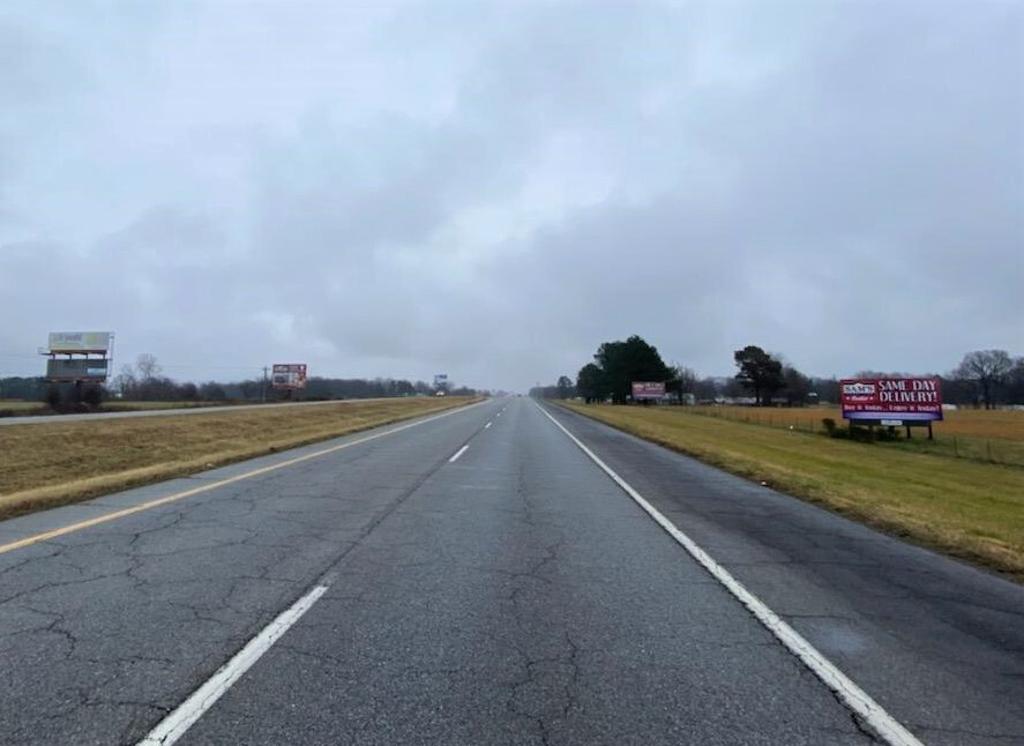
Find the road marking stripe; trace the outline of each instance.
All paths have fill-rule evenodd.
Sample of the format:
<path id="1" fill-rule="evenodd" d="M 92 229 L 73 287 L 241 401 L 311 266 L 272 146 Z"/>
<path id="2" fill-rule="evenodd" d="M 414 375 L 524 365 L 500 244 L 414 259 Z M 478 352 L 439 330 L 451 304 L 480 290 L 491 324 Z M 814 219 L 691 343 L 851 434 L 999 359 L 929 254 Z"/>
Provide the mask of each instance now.
<path id="1" fill-rule="evenodd" d="M 297 457 L 248 472 L 143 503 L 21 539 L 0 546 L 0 554 L 2 554 L 125 517 L 212 490 L 253 477 L 258 476 L 393 434 L 460 412 L 464 412 L 486 402 L 481 402 L 451 410 L 388 430 Z"/>
<path id="2" fill-rule="evenodd" d="M 467 451 L 469 447 L 468 444 L 461 447 L 454 455 L 449 458 L 449 463 L 453 463 Z"/>
<path id="3" fill-rule="evenodd" d="M 696 560 L 758 619 L 786 648 L 803 662 L 844 704 L 867 724 L 879 737 L 892 746 L 922 746 L 921 742 L 796 631 L 738 581 L 723 567 L 644 498 L 554 417 L 543 408 L 537 405 L 542 412 Z"/>
<path id="4" fill-rule="evenodd" d="M 489 429 L 492 425 L 493 424 L 492 422 L 488 422 L 485 426 L 484 430 L 485 429 Z"/>
<path id="5" fill-rule="evenodd" d="M 180 739 L 197 720 L 248 670 L 266 653 L 277 640 L 305 614 L 329 588 L 319 584 L 278 616 L 187 699 L 158 724 L 137 746 L 170 746 Z"/>

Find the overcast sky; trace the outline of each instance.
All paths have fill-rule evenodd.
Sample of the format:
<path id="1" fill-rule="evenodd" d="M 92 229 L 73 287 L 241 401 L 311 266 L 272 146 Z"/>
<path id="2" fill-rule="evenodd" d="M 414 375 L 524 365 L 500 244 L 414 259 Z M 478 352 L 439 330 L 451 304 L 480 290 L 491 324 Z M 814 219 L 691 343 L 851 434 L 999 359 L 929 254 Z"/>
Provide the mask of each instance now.
<path id="1" fill-rule="evenodd" d="M 1024 355 L 1024 4 L 1017 2 L 622 2 L 300 3 L 3 1 L 0 19 L 0 375 L 42 373 L 38 349 L 50 330 L 114 330 L 119 363 L 152 352 L 175 379 L 255 377 L 264 363 L 308 361 L 311 375 L 422 378 L 444 371 L 460 384 L 521 390 L 578 371 L 601 342 L 640 333 L 672 361 L 715 375 L 732 374 L 732 350 L 756 343 L 814 375 L 848 374 L 863 369 L 943 373 L 968 350 L 997 347 Z"/>

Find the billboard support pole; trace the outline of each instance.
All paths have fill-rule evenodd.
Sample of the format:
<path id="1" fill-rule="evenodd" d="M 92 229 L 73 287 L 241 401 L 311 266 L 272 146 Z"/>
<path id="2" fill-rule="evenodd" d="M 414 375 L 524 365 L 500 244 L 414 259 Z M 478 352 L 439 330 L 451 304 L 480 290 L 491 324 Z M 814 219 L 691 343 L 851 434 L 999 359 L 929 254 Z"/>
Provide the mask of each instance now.
<path id="1" fill-rule="evenodd" d="M 104 385 L 106 385 L 106 380 L 108 380 L 112 374 L 114 363 L 114 354 L 115 334 L 112 332 L 110 335 L 110 344 L 108 368 L 107 375 L 107 379 L 104 380 Z"/>
<path id="2" fill-rule="evenodd" d="M 264 365 L 263 370 L 263 378 L 261 390 L 261 402 L 266 404 L 266 391 L 267 387 L 268 367 Z"/>
<path id="3" fill-rule="evenodd" d="M 934 440 L 932 427 L 932 423 L 930 420 L 928 423 L 928 437 L 930 441 Z"/>

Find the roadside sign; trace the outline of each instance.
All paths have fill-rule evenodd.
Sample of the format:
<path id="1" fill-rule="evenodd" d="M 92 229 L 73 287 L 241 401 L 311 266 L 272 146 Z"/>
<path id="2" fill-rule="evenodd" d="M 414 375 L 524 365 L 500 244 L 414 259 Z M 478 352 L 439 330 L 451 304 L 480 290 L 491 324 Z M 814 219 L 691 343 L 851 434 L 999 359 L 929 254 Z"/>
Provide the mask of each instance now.
<path id="1" fill-rule="evenodd" d="M 47 379 L 52 382 L 102 382 L 106 380 L 108 373 L 108 360 L 93 358 L 76 358 L 70 359 L 52 358 L 47 361 Z"/>
<path id="2" fill-rule="evenodd" d="M 51 332 L 48 336 L 48 345 L 50 353 L 100 353 L 104 354 L 109 351 L 112 334 L 108 332 Z"/>
<path id="3" fill-rule="evenodd" d="M 846 420 L 871 423 L 909 425 L 943 420 L 943 414 L 940 382 L 938 378 L 873 378 L 869 379 L 848 379 L 840 382 L 842 413 Z"/>
<path id="4" fill-rule="evenodd" d="M 665 394 L 665 382 L 632 382 L 632 397 L 634 400 L 655 399 L 661 399 Z"/>
<path id="5" fill-rule="evenodd" d="M 307 364 L 274 364 L 272 368 L 272 386 L 276 389 L 301 389 L 305 388 L 307 379 Z"/>

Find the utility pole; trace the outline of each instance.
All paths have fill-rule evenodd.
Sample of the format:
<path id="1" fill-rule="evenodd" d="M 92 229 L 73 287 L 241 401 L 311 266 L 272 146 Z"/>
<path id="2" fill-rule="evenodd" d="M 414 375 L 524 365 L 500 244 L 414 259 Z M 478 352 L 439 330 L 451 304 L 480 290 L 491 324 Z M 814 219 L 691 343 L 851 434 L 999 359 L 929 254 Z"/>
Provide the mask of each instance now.
<path id="1" fill-rule="evenodd" d="M 268 367 L 264 365 L 263 369 L 263 379 L 261 393 L 261 402 L 264 403 L 266 402 L 266 394 L 268 375 Z"/>

